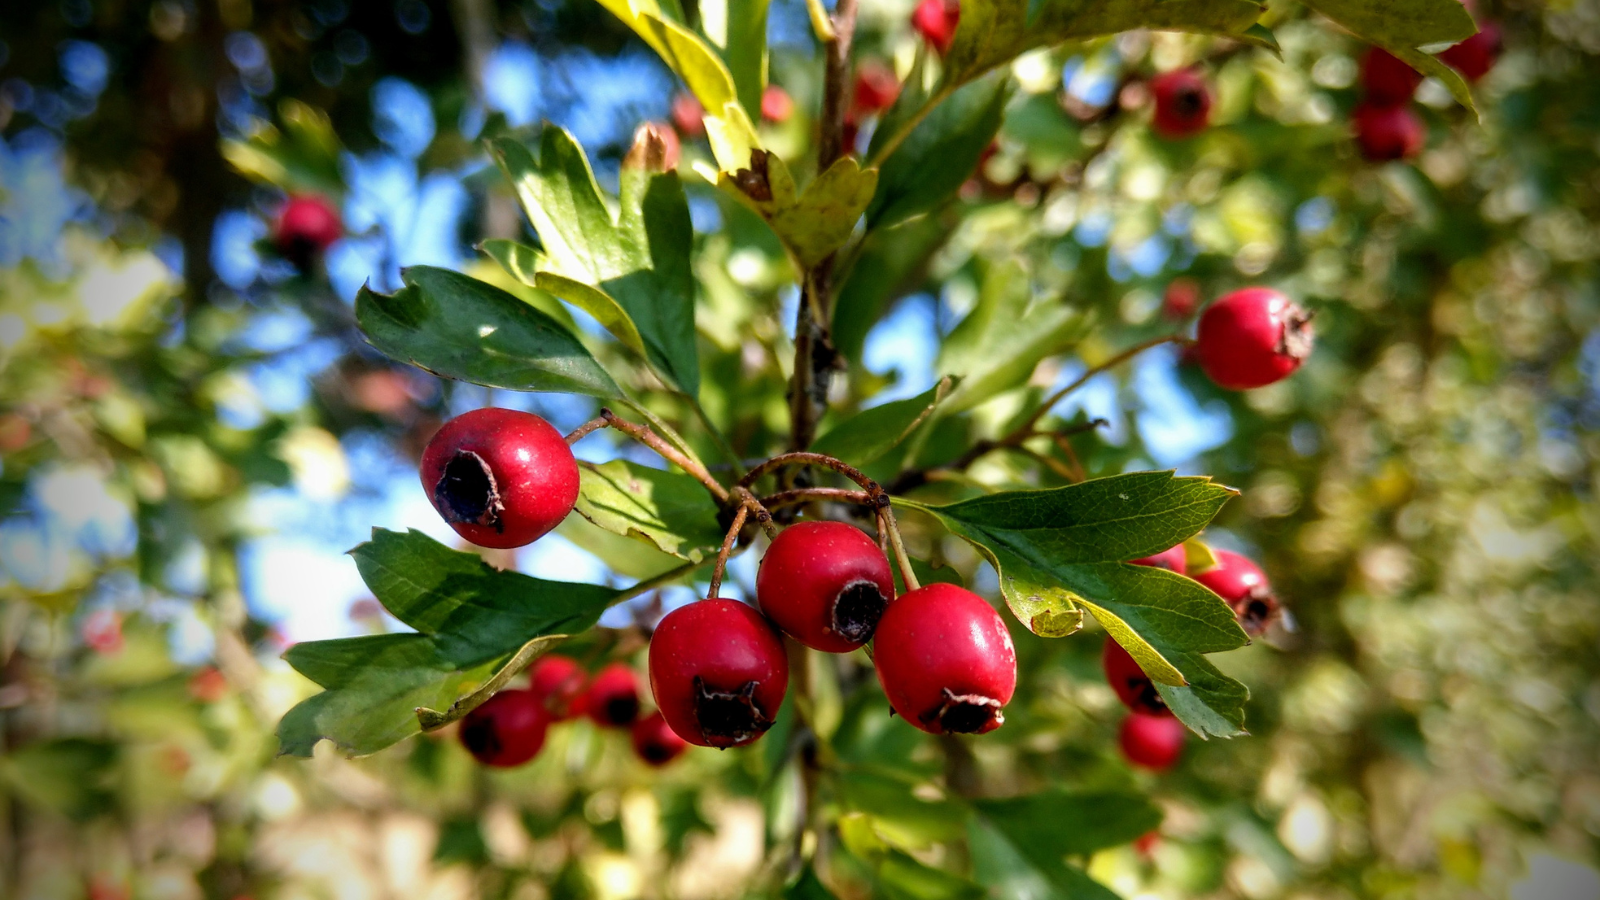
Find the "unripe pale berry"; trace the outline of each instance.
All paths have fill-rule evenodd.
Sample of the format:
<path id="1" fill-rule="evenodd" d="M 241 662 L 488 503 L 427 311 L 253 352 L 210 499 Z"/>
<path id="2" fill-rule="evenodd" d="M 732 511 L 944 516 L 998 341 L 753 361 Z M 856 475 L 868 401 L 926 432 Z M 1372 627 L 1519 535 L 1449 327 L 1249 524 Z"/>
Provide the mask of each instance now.
<path id="1" fill-rule="evenodd" d="M 481 763 L 497 767 L 513 767 L 527 762 L 536 756 L 544 744 L 549 718 L 541 702 L 530 690 L 511 689 L 501 691 L 462 718 L 458 733 L 461 744 Z"/>
<path id="2" fill-rule="evenodd" d="M 637 756 L 646 763 L 654 767 L 663 766 L 680 756 L 687 748 L 687 742 L 672 730 L 661 713 L 657 711 L 634 722 L 631 734 L 632 745 Z"/>
<path id="3" fill-rule="evenodd" d="M 1390 108 L 1408 103 L 1423 80 L 1423 76 L 1406 63 L 1380 47 L 1371 47 L 1363 58 L 1361 70 L 1361 78 L 1365 102 L 1375 107 Z"/>
<path id="4" fill-rule="evenodd" d="M 1176 764 L 1181 754 L 1185 738 L 1185 726 L 1175 718 L 1144 715 L 1131 711 L 1122 723 L 1119 734 L 1119 745 L 1126 759 L 1134 765 L 1158 771 L 1166 770 Z"/>
<path id="5" fill-rule="evenodd" d="M 1179 544 L 1160 553 L 1131 561 L 1132 564 L 1166 569 L 1180 575 L 1185 575 L 1187 571 L 1187 555 L 1183 545 Z"/>
<path id="6" fill-rule="evenodd" d="M 1191 576 L 1224 600 L 1234 612 L 1242 628 L 1252 637 L 1263 633 L 1281 613 L 1281 608 L 1271 589 L 1265 574 L 1254 562 L 1240 554 L 1225 550 L 1216 550 L 1217 566 Z"/>
<path id="7" fill-rule="evenodd" d="M 956 0 L 920 0 L 913 13 L 912 22 L 915 29 L 941 54 L 948 52 L 958 27 L 960 16 L 960 5 Z"/>
<path id="8" fill-rule="evenodd" d="M 1124 705 L 1134 712 L 1158 716 L 1171 716 L 1170 712 L 1152 681 L 1128 652 L 1109 635 L 1103 647 L 1102 664 L 1109 685 Z"/>
<path id="9" fill-rule="evenodd" d="M 1150 80 L 1149 86 L 1154 102 L 1153 129 L 1160 136 L 1169 139 L 1187 138 L 1199 133 L 1207 127 L 1212 105 L 1212 96 L 1204 78 L 1195 69 L 1182 69 L 1161 74 Z"/>
<path id="10" fill-rule="evenodd" d="M 782 703 L 788 685 L 788 660 L 782 640 L 771 624 L 750 605 L 722 598 L 708 598 L 674 610 L 662 619 L 651 639 L 649 654 L 650 683 L 658 707 L 671 729 L 690 744 L 723 748 L 741 746 L 755 741 L 771 727 Z"/>
<path id="11" fill-rule="evenodd" d="M 1310 314 L 1281 293 L 1268 288 L 1252 287 L 1233 292 L 1210 305 L 1201 315 L 1194 349 L 1198 362 L 1209 377 L 1219 386 L 1233 390 L 1256 388 L 1278 381 L 1295 371 L 1311 352 L 1313 340 Z"/>
<path id="12" fill-rule="evenodd" d="M 1426 137 L 1425 125 L 1409 106 L 1380 107 L 1365 102 L 1352 111 L 1352 123 L 1363 158 L 1376 162 L 1408 159 L 1420 152 Z"/>
<path id="13" fill-rule="evenodd" d="M 542 702 L 554 720 L 559 721 L 575 717 L 581 710 L 581 701 L 586 687 L 587 675 L 578 662 L 570 657 L 557 654 L 547 654 L 539 659 L 530 671 L 530 689 Z"/>
<path id="14" fill-rule="evenodd" d="M 562 435 L 539 416 L 513 410 L 486 407 L 462 415 L 445 424 L 427 445 L 421 461 L 420 476 L 431 503 L 461 537 L 480 546 L 502 549 L 524 546 L 549 532 L 569 514 L 578 496 L 579 476 L 576 462 Z"/>
<path id="15" fill-rule="evenodd" d="M 1457 70 L 1466 80 L 1474 82 L 1480 79 L 1494 67 L 1502 48 L 1502 37 L 1500 28 L 1494 23 L 1486 22 L 1481 24 L 1478 33 L 1439 53 L 1438 58 Z"/>
<path id="16" fill-rule="evenodd" d="M 323 197 L 315 195 L 294 195 L 289 197 L 280 211 L 273 232 L 274 243 L 281 254 L 303 270 L 342 235 L 342 222 L 338 211 Z"/>
<path id="17" fill-rule="evenodd" d="M 625 663 L 617 662 L 607 666 L 597 673 L 591 682 L 582 702 L 583 712 L 600 727 L 629 728 L 638 717 L 640 706 L 638 691 L 638 680 L 632 667 Z"/>
<path id="18" fill-rule="evenodd" d="M 936 582 L 908 592 L 890 604 L 879 623 L 874 642 L 874 663 L 880 681 L 893 709 L 913 726 L 930 733 L 988 733 L 1004 724 L 1003 708 L 1013 696 L 1017 677 L 1015 653 L 1011 637 L 999 613 L 980 596 L 955 585 Z"/>
<path id="19" fill-rule="evenodd" d="M 893 574 L 881 549 L 861 530 L 843 522 L 811 521 L 790 525 L 775 538 L 761 561 L 756 580 L 758 607 L 780 630 L 813 649 L 837 653 L 851 652 L 870 640 L 879 620 L 894 595 Z"/>

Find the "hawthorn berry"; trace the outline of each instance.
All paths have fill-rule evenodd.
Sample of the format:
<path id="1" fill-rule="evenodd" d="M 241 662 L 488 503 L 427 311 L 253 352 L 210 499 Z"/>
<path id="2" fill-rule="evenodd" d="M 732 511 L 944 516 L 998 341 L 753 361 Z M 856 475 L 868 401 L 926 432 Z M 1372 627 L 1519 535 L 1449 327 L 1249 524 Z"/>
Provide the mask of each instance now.
<path id="1" fill-rule="evenodd" d="M 1380 47 L 1371 47 L 1363 58 L 1361 69 L 1361 80 L 1366 103 L 1379 108 L 1391 108 L 1408 103 L 1423 80 L 1423 76 L 1405 62 Z"/>
<path id="2" fill-rule="evenodd" d="M 462 538 L 480 546 L 499 549 L 522 547 L 549 532 L 569 514 L 578 496 L 579 476 L 576 462 L 562 435 L 543 419 L 530 413 L 498 408 L 483 408 L 466 413 L 446 423 L 428 443 L 420 464 L 421 479 L 432 505 Z"/>
<path id="3" fill-rule="evenodd" d="M 1154 555 L 1130 561 L 1134 564 L 1165 569 L 1184 576 L 1187 572 L 1187 555 L 1184 546 L 1180 544 Z"/>
<path id="4" fill-rule="evenodd" d="M 291 195 L 280 210 L 273 232 L 274 243 L 281 254 L 301 269 L 305 269 L 333 243 L 341 237 L 342 222 L 338 211 L 323 197 L 315 195 Z"/>
<path id="5" fill-rule="evenodd" d="M 788 660 L 782 640 L 771 624 L 754 608 L 738 601 L 709 597 L 676 609 L 661 620 L 651 640 L 649 654 L 650 684 L 659 709 L 673 732 L 692 744 L 722 748 L 742 746 L 758 739 L 773 725 L 788 685 Z"/>
<path id="6" fill-rule="evenodd" d="M 1162 311 L 1165 317 L 1174 321 L 1182 321 L 1188 319 L 1198 307 L 1201 297 L 1200 283 L 1191 278 L 1184 277 L 1175 279 L 1169 283 L 1164 293 Z"/>
<path id="7" fill-rule="evenodd" d="M 756 580 L 758 607 L 782 631 L 812 649 L 836 653 L 850 652 L 870 640 L 879 620 L 894 595 L 893 573 L 882 550 L 861 530 L 843 522 L 811 521 L 790 525 L 775 538 L 761 561 Z"/>
<path id="8" fill-rule="evenodd" d="M 458 733 L 461 744 L 482 764 L 498 767 L 514 767 L 532 760 L 543 746 L 550 718 L 541 702 L 530 690 L 510 689 L 501 691 L 470 712 L 462 719 Z"/>
<path id="9" fill-rule="evenodd" d="M 654 767 L 663 766 L 680 756 L 687 748 L 687 742 L 672 729 L 661 713 L 657 711 L 635 722 L 631 732 L 632 745 L 636 754 L 641 760 Z"/>
<path id="10" fill-rule="evenodd" d="M 1223 388 L 1241 390 L 1259 387 L 1276 382 L 1294 372 L 1312 349 L 1313 337 L 1310 314 L 1278 291 L 1261 287 L 1252 287 L 1236 291 L 1211 304 L 1200 316 L 1195 346 L 1197 360 L 1210 379 Z"/>
<path id="11" fill-rule="evenodd" d="M 874 642 L 874 662 L 880 682 L 894 711 L 915 727 L 930 733 L 988 733 L 1004 724 L 1003 708 L 1013 696 L 1017 677 L 1015 652 L 1011 637 L 998 612 L 980 596 L 955 585 L 936 582 L 908 592 L 890 604 L 879 623 Z"/>
<path id="12" fill-rule="evenodd" d="M 547 654 L 539 659 L 530 671 L 530 689 L 545 706 L 555 722 L 575 717 L 582 711 L 580 702 L 585 692 L 587 676 L 580 664 L 570 657 L 557 654 Z"/>
<path id="13" fill-rule="evenodd" d="M 1265 574 L 1254 562 L 1240 554 L 1225 550 L 1216 550 L 1217 566 L 1190 576 L 1223 599 L 1234 612 L 1242 628 L 1252 637 L 1261 635 L 1280 614 L 1281 608 L 1271 589 Z"/>
<path id="14" fill-rule="evenodd" d="M 1195 69 L 1182 69 L 1164 73 L 1152 79 L 1149 86 L 1154 102 L 1153 129 L 1159 136 L 1169 139 L 1179 139 L 1193 136 L 1204 130 L 1208 124 L 1212 105 L 1212 96 L 1204 78 Z"/>
<path id="15" fill-rule="evenodd" d="M 768 85 L 763 92 L 760 104 L 760 111 L 763 119 L 776 123 L 781 123 L 785 121 L 792 115 L 794 104 L 789 94 L 782 88 L 776 85 Z"/>
<path id="16" fill-rule="evenodd" d="M 705 135 L 705 128 L 703 118 L 706 111 L 697 98 L 689 94 L 679 94 L 672 101 L 670 115 L 673 124 L 681 135 L 693 139 Z"/>
<path id="17" fill-rule="evenodd" d="M 853 93 L 854 110 L 862 115 L 869 115 L 887 109 L 895 102 L 900 88 L 899 81 L 893 69 L 879 60 L 868 60 L 861 65 L 857 72 Z"/>
<path id="18" fill-rule="evenodd" d="M 1376 162 L 1406 159 L 1415 156 L 1422 148 L 1425 138 L 1425 125 L 1409 106 L 1380 107 L 1369 103 L 1362 103 L 1352 113 L 1352 121 L 1363 158 Z"/>
<path id="19" fill-rule="evenodd" d="M 920 0 L 913 13 L 912 20 L 913 27 L 941 54 L 948 52 L 958 27 L 960 18 L 960 6 L 958 0 Z"/>
<path id="20" fill-rule="evenodd" d="M 1102 651 L 1102 664 L 1108 683 L 1124 705 L 1134 712 L 1157 716 L 1171 716 L 1170 712 L 1152 681 L 1125 648 L 1108 635 Z"/>
<path id="21" fill-rule="evenodd" d="M 637 677 L 632 667 L 625 663 L 615 662 L 600 670 L 592 680 L 582 702 L 583 710 L 593 722 L 602 727 L 624 728 L 629 727 L 637 720 L 640 708 Z"/>
<path id="22" fill-rule="evenodd" d="M 1494 66 L 1502 49 L 1502 36 L 1499 27 L 1493 23 L 1486 22 L 1481 24 L 1477 33 L 1463 41 L 1439 53 L 1438 58 L 1457 70 L 1468 81 L 1475 82 L 1488 73 Z"/>
<path id="23" fill-rule="evenodd" d="M 1179 759 L 1185 739 L 1185 726 L 1175 718 L 1145 715 L 1137 712 L 1130 712 L 1122 722 L 1119 734 L 1119 744 L 1125 758 L 1132 764 L 1157 771 L 1162 771 L 1171 768 Z"/>

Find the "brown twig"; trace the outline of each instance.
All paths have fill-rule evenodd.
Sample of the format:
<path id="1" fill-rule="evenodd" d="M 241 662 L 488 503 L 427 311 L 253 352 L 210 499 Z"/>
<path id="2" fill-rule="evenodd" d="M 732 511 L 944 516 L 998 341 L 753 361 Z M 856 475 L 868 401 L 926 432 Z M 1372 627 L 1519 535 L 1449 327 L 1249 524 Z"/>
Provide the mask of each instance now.
<path id="1" fill-rule="evenodd" d="M 789 464 L 819 465 L 840 473 L 860 485 L 864 491 L 877 496 L 883 489 L 873 480 L 857 469 L 831 456 L 807 451 L 800 451 L 781 454 L 756 465 L 739 480 L 738 486 L 747 488 L 762 476 Z"/>
<path id="2" fill-rule="evenodd" d="M 604 427 L 608 424 L 606 417 L 601 415 L 584 423 L 565 436 L 565 442 L 570 446 L 589 434 Z"/>
<path id="3" fill-rule="evenodd" d="M 705 486 L 720 504 L 728 504 L 730 497 L 729 491 L 713 478 L 703 464 L 673 446 L 649 427 L 619 418 L 608 408 L 601 408 L 599 416 L 580 426 L 565 437 L 569 445 L 602 427 L 610 427 L 622 432 L 653 450 L 664 459 L 678 466 Z"/>
<path id="4" fill-rule="evenodd" d="M 711 577 L 707 599 L 713 599 L 718 597 L 726 565 L 750 511 L 749 507 L 741 503 L 736 510 L 732 521 L 717 556 Z"/>
<path id="5" fill-rule="evenodd" d="M 892 508 L 886 506 L 878 508 L 879 528 L 886 531 L 900 569 L 903 583 L 908 591 L 920 589 L 921 585 L 911 566 Z"/>
<path id="6" fill-rule="evenodd" d="M 865 491 L 855 491 L 844 489 L 820 487 L 812 487 L 782 491 L 762 498 L 757 502 L 767 510 L 819 500 L 852 503 L 876 507 L 879 503 L 872 494 Z"/>

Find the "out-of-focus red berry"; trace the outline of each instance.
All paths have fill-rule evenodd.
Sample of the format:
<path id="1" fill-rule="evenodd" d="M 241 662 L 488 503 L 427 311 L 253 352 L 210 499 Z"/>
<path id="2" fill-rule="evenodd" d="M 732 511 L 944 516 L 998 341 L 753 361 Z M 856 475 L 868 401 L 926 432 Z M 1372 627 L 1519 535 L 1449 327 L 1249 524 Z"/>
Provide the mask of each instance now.
<path id="1" fill-rule="evenodd" d="M 1123 721 L 1119 734 L 1119 745 L 1126 759 L 1134 765 L 1163 772 L 1175 765 L 1180 757 L 1185 739 L 1186 727 L 1177 718 L 1146 715 L 1131 711 Z"/>
<path id="2" fill-rule="evenodd" d="M 855 110 L 865 116 L 889 108 L 897 98 L 900 87 L 898 78 L 889 66 L 878 60 L 867 60 L 858 68 L 854 87 L 853 98 Z"/>
<path id="3" fill-rule="evenodd" d="M 1380 47 L 1371 47 L 1362 60 L 1361 77 L 1365 103 L 1382 108 L 1390 108 L 1408 103 L 1423 80 L 1423 76 L 1402 60 Z"/>
<path id="4" fill-rule="evenodd" d="M 705 111 L 698 99 L 688 94 L 679 94 L 672 101 L 670 117 L 674 126 L 683 137 L 696 139 L 706 134 L 703 118 Z"/>
<path id="5" fill-rule="evenodd" d="M 789 119 L 793 112 L 794 104 L 789 94 L 782 88 L 776 85 L 769 85 L 763 92 L 761 99 L 761 114 L 763 119 L 775 123 L 781 123 Z"/>
<path id="6" fill-rule="evenodd" d="M 208 666 L 195 673 L 188 682 L 188 691 L 192 697 L 202 702 L 209 703 L 222 699 L 228 693 L 229 684 L 226 678 L 216 667 Z"/>
<path id="7" fill-rule="evenodd" d="M 85 618 L 81 626 L 81 636 L 85 644 L 97 653 L 104 655 L 112 655 L 122 650 L 124 646 L 124 638 L 122 630 L 122 617 L 119 612 L 109 609 L 101 609 L 92 613 Z"/>
<path id="8" fill-rule="evenodd" d="M 1421 120 L 1409 106 L 1380 107 L 1363 103 L 1353 111 L 1352 116 L 1357 142 L 1364 158 L 1370 161 L 1387 161 L 1407 159 L 1419 153 L 1425 141 L 1425 127 Z"/>
<path id="9" fill-rule="evenodd" d="M 941 54 L 947 53 L 952 43 L 959 24 L 960 14 L 960 4 L 955 0 L 921 0 L 913 12 L 912 21 L 913 27 Z"/>
<path id="10" fill-rule="evenodd" d="M 1152 126 L 1157 134 L 1166 139 L 1180 139 L 1195 136 L 1207 127 L 1212 106 L 1212 97 L 1209 87 L 1200 72 L 1192 68 L 1166 72 L 1150 80 L 1150 90 L 1155 102 Z"/>
<path id="11" fill-rule="evenodd" d="M 303 269 L 307 267 L 342 235 L 342 223 L 338 210 L 326 199 L 317 195 L 291 195 L 281 209 L 273 234 L 275 244 L 282 255 Z"/>
<path id="12" fill-rule="evenodd" d="M 1455 69 L 1467 80 L 1474 82 L 1480 79 L 1493 68 L 1501 52 L 1503 43 L 1501 30 L 1494 22 L 1483 22 L 1478 33 L 1438 54 L 1439 58 Z"/>
<path id="13" fill-rule="evenodd" d="M 1173 321 L 1181 321 L 1191 316 L 1198 307 L 1201 297 L 1200 285 L 1194 278 L 1180 277 L 1169 283 L 1164 294 L 1162 311 L 1164 316 Z"/>

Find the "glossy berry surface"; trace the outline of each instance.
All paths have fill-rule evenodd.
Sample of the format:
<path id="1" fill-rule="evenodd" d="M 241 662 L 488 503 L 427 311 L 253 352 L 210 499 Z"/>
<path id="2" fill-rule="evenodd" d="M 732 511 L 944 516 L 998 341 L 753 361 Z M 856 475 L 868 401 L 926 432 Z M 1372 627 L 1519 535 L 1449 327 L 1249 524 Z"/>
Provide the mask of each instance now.
<path id="1" fill-rule="evenodd" d="M 608 665 L 599 671 L 592 680 L 582 702 L 583 712 L 600 727 L 626 728 L 631 726 L 638 718 L 640 707 L 637 676 L 630 665 L 619 662 Z"/>
<path id="2" fill-rule="evenodd" d="M 499 692 L 463 718 L 457 735 L 461 743 L 480 763 L 497 767 L 511 767 L 523 764 L 534 758 L 543 746 L 550 718 L 540 701 L 530 690 L 511 689 Z"/>
<path id="3" fill-rule="evenodd" d="M 1187 574 L 1187 556 L 1184 546 L 1180 544 L 1154 555 L 1130 561 L 1133 564 L 1166 569 L 1180 575 Z"/>
<path id="4" fill-rule="evenodd" d="M 588 675 L 578 662 L 570 657 L 557 654 L 547 654 L 539 659 L 530 670 L 530 690 L 540 699 L 554 720 L 560 721 L 574 717 L 581 712 L 581 699 L 584 694 Z"/>
<path id="5" fill-rule="evenodd" d="M 1494 67 L 1502 48 L 1502 37 L 1499 27 L 1493 23 L 1482 23 L 1477 34 L 1439 53 L 1437 57 L 1458 71 L 1468 81 L 1475 82 L 1483 77 Z"/>
<path id="6" fill-rule="evenodd" d="M 749 605 L 728 599 L 710 598 L 683 606 L 664 617 L 652 637 L 649 652 L 649 677 L 656 702 L 671 729 L 691 744 L 723 748 L 741 746 L 755 741 L 773 725 L 788 686 L 788 660 L 780 635 L 760 613 Z"/>
<path id="7" fill-rule="evenodd" d="M 859 114 L 869 115 L 889 108 L 898 97 L 899 81 L 893 69 L 878 60 L 869 60 L 861 64 L 857 72 L 853 93 L 854 108 Z"/>
<path id="8" fill-rule="evenodd" d="M 960 14 L 960 4 L 954 0 L 920 0 L 913 13 L 912 20 L 913 27 L 941 54 L 948 52 L 959 24 Z"/>
<path id="9" fill-rule="evenodd" d="M 1161 74 L 1150 81 L 1149 88 L 1154 101 L 1153 128 L 1158 135 L 1171 140 L 1190 137 L 1203 131 L 1208 126 L 1212 105 L 1212 97 L 1206 80 L 1194 69 L 1182 69 Z"/>
<path id="10" fill-rule="evenodd" d="M 1171 714 L 1152 681 L 1128 652 L 1109 635 L 1105 641 L 1102 653 L 1102 665 L 1109 685 L 1124 705 L 1134 712 L 1157 716 L 1170 716 Z"/>
<path id="11" fill-rule="evenodd" d="M 301 268 L 305 268 L 342 235 L 342 222 L 338 211 L 324 198 L 314 195 L 295 195 L 288 198 L 280 212 L 273 233 L 274 243 L 281 254 Z"/>
<path id="12" fill-rule="evenodd" d="M 783 88 L 775 85 L 769 85 L 763 92 L 761 99 L 760 107 L 762 118 L 775 123 L 782 123 L 792 116 L 794 105 L 793 100 Z"/>
<path id="13" fill-rule="evenodd" d="M 1241 390 L 1259 387 L 1276 382 L 1294 372 L 1311 352 L 1313 341 L 1310 314 L 1279 292 L 1268 288 L 1254 287 L 1233 292 L 1210 305 L 1201 315 L 1195 345 L 1196 359 L 1210 379 L 1223 388 Z"/>
<path id="14" fill-rule="evenodd" d="M 879 547 L 861 530 L 843 522 L 811 521 L 790 525 L 775 538 L 760 563 L 756 583 L 759 608 L 780 630 L 813 649 L 837 653 L 849 652 L 868 642 L 895 592 L 890 564 Z"/>
<path id="15" fill-rule="evenodd" d="M 569 514 L 578 496 L 579 478 L 576 462 L 562 435 L 539 416 L 513 410 L 486 407 L 462 415 L 445 424 L 426 446 L 420 465 L 421 480 L 433 506 L 461 537 L 479 546 L 503 549 L 524 546 L 549 532 Z"/>
<path id="16" fill-rule="evenodd" d="M 1272 591 L 1266 575 L 1254 562 L 1240 554 L 1224 550 L 1215 550 L 1217 566 L 1191 576 L 1224 600 L 1233 610 L 1242 628 L 1251 636 L 1261 635 L 1280 614 L 1280 606 Z"/>
<path id="17" fill-rule="evenodd" d="M 1376 162 L 1406 159 L 1415 156 L 1422 148 L 1426 136 L 1424 123 L 1409 106 L 1381 107 L 1363 103 L 1352 112 L 1352 121 L 1358 145 L 1364 159 Z"/>
<path id="18" fill-rule="evenodd" d="M 673 730 L 658 710 L 634 722 L 631 734 L 632 745 L 637 756 L 646 763 L 656 767 L 663 766 L 680 756 L 687 748 L 687 742 Z"/>
<path id="19" fill-rule="evenodd" d="M 1388 108 L 1409 103 L 1424 77 L 1409 65 L 1382 48 L 1372 47 L 1362 59 L 1361 80 L 1365 102 L 1374 106 Z"/>
<path id="20" fill-rule="evenodd" d="M 1134 765 L 1158 771 L 1169 769 L 1176 764 L 1180 757 L 1185 739 L 1185 726 L 1175 718 L 1152 716 L 1132 712 L 1123 720 L 1119 734 L 1119 745 L 1125 758 Z"/>
<path id="21" fill-rule="evenodd" d="M 934 583 L 908 592 L 892 602 L 881 618 L 874 642 L 874 662 L 880 682 L 895 712 L 915 727 L 930 733 L 988 733 L 1004 724 L 1003 708 L 1013 696 L 1017 677 L 1015 649 L 1001 615 L 981 597 L 954 584 Z"/>

